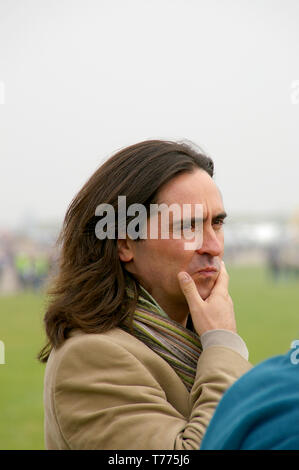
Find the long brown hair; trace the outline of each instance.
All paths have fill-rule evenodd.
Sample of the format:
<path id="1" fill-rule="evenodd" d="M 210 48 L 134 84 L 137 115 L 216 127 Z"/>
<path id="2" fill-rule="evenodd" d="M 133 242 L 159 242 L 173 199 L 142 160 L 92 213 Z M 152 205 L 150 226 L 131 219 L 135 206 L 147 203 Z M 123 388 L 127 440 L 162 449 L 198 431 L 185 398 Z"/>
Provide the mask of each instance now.
<path id="1" fill-rule="evenodd" d="M 117 227 L 117 217 L 118 195 L 125 195 L 127 206 L 134 203 L 142 204 L 148 209 L 150 204 L 156 201 L 158 192 L 163 185 L 179 173 L 194 171 L 197 167 L 203 169 L 212 177 L 214 169 L 213 161 L 192 143 L 157 140 L 147 140 L 120 150 L 97 169 L 74 198 L 68 207 L 57 242 L 59 257 L 56 275 L 47 291 L 48 297 L 48 305 L 44 319 L 44 323 L 48 341 L 39 353 L 37 358 L 42 362 L 46 362 L 53 347 L 57 348 L 63 343 L 73 329 L 80 329 L 86 333 L 101 333 L 119 325 L 125 316 L 133 314 L 139 294 L 138 284 L 124 268 L 118 256 L 117 243 L 117 229 L 115 239 L 100 240 L 96 235 L 95 227 L 100 217 L 95 217 L 95 209 L 99 204 L 108 203 L 114 207 Z M 125 287 L 128 280 L 133 284 L 134 300 L 127 297 Z"/>

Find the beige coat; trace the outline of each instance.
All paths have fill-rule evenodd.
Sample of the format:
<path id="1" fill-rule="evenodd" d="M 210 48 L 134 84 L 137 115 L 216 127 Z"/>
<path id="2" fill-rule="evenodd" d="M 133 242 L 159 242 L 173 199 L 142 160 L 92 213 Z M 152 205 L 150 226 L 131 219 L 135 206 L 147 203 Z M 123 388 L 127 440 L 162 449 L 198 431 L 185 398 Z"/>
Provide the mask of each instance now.
<path id="1" fill-rule="evenodd" d="M 45 423 L 45 441 L 46 449 L 104 449 L 112 450 L 131 449 L 167 450 L 178 449 L 198 449 L 205 431 L 217 404 L 223 393 L 234 381 L 251 368 L 251 364 L 238 353 L 230 348 L 222 346 L 211 346 L 204 350 L 200 356 L 194 385 L 190 394 L 176 373 L 168 363 L 139 340 L 118 328 L 103 334 L 85 334 L 78 331 L 58 349 L 52 351 L 46 367 L 44 391 Z"/>

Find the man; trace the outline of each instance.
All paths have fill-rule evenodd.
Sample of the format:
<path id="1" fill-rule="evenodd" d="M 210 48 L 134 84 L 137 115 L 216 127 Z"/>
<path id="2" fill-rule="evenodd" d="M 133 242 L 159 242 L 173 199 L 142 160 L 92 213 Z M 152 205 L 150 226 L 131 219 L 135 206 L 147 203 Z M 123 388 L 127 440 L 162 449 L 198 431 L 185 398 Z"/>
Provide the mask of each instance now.
<path id="1" fill-rule="evenodd" d="M 46 449 L 197 449 L 217 404 L 225 390 L 241 375 L 250 369 L 247 347 L 236 332 L 233 304 L 228 292 L 228 277 L 222 260 L 224 248 L 222 224 L 226 215 L 220 193 L 213 180 L 213 161 L 188 144 L 154 140 L 139 143 L 121 150 L 111 157 L 92 175 L 68 208 L 59 240 L 62 244 L 59 272 L 51 290 L 52 300 L 44 317 L 49 343 L 40 353 L 39 359 L 47 363 L 44 392 Z M 172 217 L 166 225 L 166 238 L 161 213 L 151 213 L 152 207 L 161 204 L 169 208 L 173 203 L 183 209 L 187 205 L 190 210 L 189 227 L 184 231 L 185 217 Z M 137 206 L 146 210 L 146 226 L 140 227 L 145 235 L 136 238 L 131 234 L 132 210 Z M 107 237 L 99 236 L 103 213 L 98 208 L 103 205 L 116 219 L 108 217 Z M 157 237 L 150 237 L 153 220 L 158 222 Z M 120 196 L 125 198 L 128 211 L 118 205 Z M 197 226 L 198 206 L 202 211 L 202 219 Z"/>

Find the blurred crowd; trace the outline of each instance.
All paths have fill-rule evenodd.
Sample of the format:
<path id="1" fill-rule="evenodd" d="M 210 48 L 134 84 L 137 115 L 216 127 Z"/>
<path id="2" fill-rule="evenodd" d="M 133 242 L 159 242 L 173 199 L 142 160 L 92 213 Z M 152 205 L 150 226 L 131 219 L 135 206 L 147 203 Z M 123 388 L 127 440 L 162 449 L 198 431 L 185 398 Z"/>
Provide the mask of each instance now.
<path id="1" fill-rule="evenodd" d="M 299 278 L 299 242 L 293 241 L 292 243 L 282 244 L 273 244 L 268 247 L 267 252 L 267 265 L 270 273 L 273 279 L 277 281 L 282 280 L 286 280 L 295 279 Z"/>
<path id="2" fill-rule="evenodd" d="M 20 288 L 23 289 L 38 289 L 42 287 L 47 277 L 50 270 L 51 264 L 51 259 L 48 254 L 43 253 L 39 253 L 35 255 L 31 255 L 25 252 L 21 252 L 15 254 L 14 261 L 14 268 L 16 273 Z"/>
<path id="3" fill-rule="evenodd" d="M 263 265 L 267 267 L 269 275 L 275 281 L 287 281 L 293 279 L 299 279 L 299 210 L 291 220 L 269 224 L 261 223 L 248 224 L 248 222 L 240 220 L 226 227 L 225 232 L 225 246 L 224 259 L 227 265 Z M 58 227 L 41 227 L 28 224 L 30 230 L 19 232 L 5 231 L 0 229 L 0 295 L 13 293 L 25 290 L 37 291 L 44 288 L 50 276 L 55 274 L 58 262 L 58 253 L 55 243 L 58 233 Z"/>
<path id="4" fill-rule="evenodd" d="M 57 255 L 53 247 L 49 245 L 41 244 L 27 238 L 18 237 L 5 233 L 6 235 L 0 234 L 0 294 L 9 294 L 25 290 L 34 291 L 42 290 L 45 286 L 50 274 L 55 272 L 57 261 Z"/>

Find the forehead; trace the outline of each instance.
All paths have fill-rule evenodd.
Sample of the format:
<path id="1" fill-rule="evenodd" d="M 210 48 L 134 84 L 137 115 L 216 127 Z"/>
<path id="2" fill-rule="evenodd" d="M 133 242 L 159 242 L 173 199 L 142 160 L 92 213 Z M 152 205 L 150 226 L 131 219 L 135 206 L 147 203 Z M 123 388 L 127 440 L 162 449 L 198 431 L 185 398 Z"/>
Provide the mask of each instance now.
<path id="1" fill-rule="evenodd" d="M 174 203 L 179 204 L 202 204 L 204 213 L 207 212 L 219 212 L 223 211 L 223 203 L 221 193 L 213 180 L 207 172 L 197 168 L 193 173 L 184 173 L 174 177 L 174 178 L 162 186 L 158 194 L 157 201 L 158 204 L 165 203 L 169 205 Z"/>

